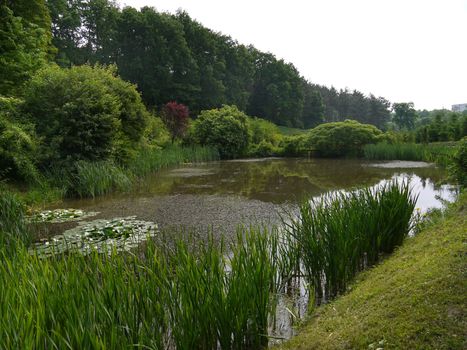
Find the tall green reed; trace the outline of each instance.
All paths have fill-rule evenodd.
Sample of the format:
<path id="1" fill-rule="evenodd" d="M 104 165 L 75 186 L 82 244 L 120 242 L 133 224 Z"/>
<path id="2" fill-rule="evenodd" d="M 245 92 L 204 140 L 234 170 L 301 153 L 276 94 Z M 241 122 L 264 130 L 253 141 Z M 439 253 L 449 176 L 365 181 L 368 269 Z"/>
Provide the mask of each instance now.
<path id="1" fill-rule="evenodd" d="M 14 258 L 8 255 L 0 248 L 0 285 L 0 348 L 70 349 L 83 348 L 125 348 L 129 347 L 161 349 L 172 347 L 179 349 L 229 349 L 260 348 L 267 344 L 268 316 L 274 308 L 274 287 L 277 275 L 272 251 L 273 241 L 269 232 L 252 229 L 242 232 L 231 246 L 214 244 L 212 240 L 192 250 L 180 240 L 170 250 L 152 241 L 133 253 L 121 254 L 113 251 L 108 254 L 92 254 L 84 257 L 79 254 L 57 255 L 47 259 L 41 258 L 20 248 Z"/>
<path id="2" fill-rule="evenodd" d="M 137 176 L 141 177 L 168 167 L 192 162 L 196 163 L 217 160 L 220 158 L 217 150 L 213 148 L 200 146 L 186 147 L 172 146 L 163 150 L 155 149 L 148 149 L 139 153 L 137 157 L 128 164 L 128 169 Z"/>
<path id="3" fill-rule="evenodd" d="M 0 250 L 2 247 L 10 252 L 14 252 L 16 249 L 18 244 L 27 244 L 31 241 L 31 236 L 27 227 L 25 218 L 26 208 L 17 195 L 1 188 L 0 189 Z"/>
<path id="4" fill-rule="evenodd" d="M 401 160 L 422 161 L 433 162 L 445 167 L 451 163 L 455 152 L 454 144 L 450 143 L 414 144 L 416 143 L 396 143 L 394 144 L 382 143 L 376 144 L 369 144 L 364 147 L 364 155 L 366 159 L 373 160 Z"/>
<path id="5" fill-rule="evenodd" d="M 301 270 L 314 291 L 318 302 L 324 299 L 332 298 L 345 291 L 348 284 L 358 272 L 370 265 L 377 263 L 383 254 L 390 253 L 401 244 L 410 231 L 412 223 L 411 219 L 417 198 L 412 195 L 408 184 L 404 183 L 391 182 L 374 189 L 363 189 L 348 193 L 340 192 L 326 195 L 320 198 L 305 201 L 301 204 L 299 218 L 293 218 L 287 228 L 287 234 L 296 241 L 299 252 Z"/>

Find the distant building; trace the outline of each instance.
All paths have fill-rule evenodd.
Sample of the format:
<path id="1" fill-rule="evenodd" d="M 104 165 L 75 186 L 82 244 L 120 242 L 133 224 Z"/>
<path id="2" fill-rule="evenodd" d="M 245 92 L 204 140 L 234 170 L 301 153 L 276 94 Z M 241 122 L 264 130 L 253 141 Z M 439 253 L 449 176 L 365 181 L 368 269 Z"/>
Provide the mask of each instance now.
<path id="1" fill-rule="evenodd" d="M 455 112 L 462 112 L 467 110 L 467 103 L 463 103 L 465 104 L 458 104 L 452 105 L 452 111 Z"/>

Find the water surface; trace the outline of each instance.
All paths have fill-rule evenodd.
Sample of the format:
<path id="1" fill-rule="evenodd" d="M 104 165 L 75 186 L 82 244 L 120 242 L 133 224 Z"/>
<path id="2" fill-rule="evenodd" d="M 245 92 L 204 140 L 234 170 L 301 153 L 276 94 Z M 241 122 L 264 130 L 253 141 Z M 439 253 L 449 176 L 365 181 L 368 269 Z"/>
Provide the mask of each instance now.
<path id="1" fill-rule="evenodd" d="M 434 207 L 441 207 L 444 200 L 453 200 L 455 192 L 451 185 L 441 184 L 445 176 L 445 172 L 431 164 L 419 162 L 370 162 L 358 160 L 337 159 L 292 159 L 270 158 L 212 162 L 199 165 L 186 165 L 178 168 L 162 171 L 147 178 L 134 190 L 128 193 L 100 197 L 96 199 L 69 200 L 63 206 L 101 212 L 99 217 L 107 218 L 137 215 L 139 219 L 157 222 L 161 228 L 180 227 L 199 230 L 214 229 L 214 231 L 233 232 L 239 223 L 247 224 L 260 222 L 271 223 L 281 223 L 280 214 L 287 208 L 293 207 L 302 199 L 320 195 L 330 191 L 345 190 L 365 186 L 375 186 L 395 178 L 408 181 L 419 196 L 417 206 L 423 210 Z"/>

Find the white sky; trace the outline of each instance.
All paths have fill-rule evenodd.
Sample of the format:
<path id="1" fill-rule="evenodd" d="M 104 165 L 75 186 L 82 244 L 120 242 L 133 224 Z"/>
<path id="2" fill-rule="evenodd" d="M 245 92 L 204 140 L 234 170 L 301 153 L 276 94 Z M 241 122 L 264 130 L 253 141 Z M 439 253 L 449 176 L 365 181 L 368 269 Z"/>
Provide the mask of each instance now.
<path id="1" fill-rule="evenodd" d="M 452 104 L 467 103 L 467 0 L 281 0 L 117 0 L 120 4 L 134 7 L 153 6 L 159 11 L 175 12 L 179 8 L 186 10 L 190 16 L 209 28 L 230 36 L 243 44 L 252 44 L 261 51 L 268 51 L 285 60 L 294 64 L 303 76 L 311 82 L 334 87 L 354 89 L 384 97 L 393 102 L 414 102 L 417 109 L 451 108 Z"/>

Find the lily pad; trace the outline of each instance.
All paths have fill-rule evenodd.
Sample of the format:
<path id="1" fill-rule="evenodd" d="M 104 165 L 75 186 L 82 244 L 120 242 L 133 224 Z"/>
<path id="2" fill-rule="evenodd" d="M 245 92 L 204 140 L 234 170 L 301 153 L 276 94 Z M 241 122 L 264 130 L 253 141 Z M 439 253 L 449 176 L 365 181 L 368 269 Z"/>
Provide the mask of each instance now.
<path id="1" fill-rule="evenodd" d="M 138 246 L 139 244 L 156 235 L 158 231 L 158 227 L 155 223 L 151 222 L 136 220 L 136 216 L 121 218 L 116 218 L 109 220 L 104 219 L 87 222 L 81 222 L 78 226 L 52 238 L 52 239 L 37 243 L 29 250 L 31 254 L 36 253 L 41 256 L 47 256 L 69 252 L 76 252 L 87 255 L 95 250 L 101 253 L 110 253 L 114 248 L 118 251 L 127 251 Z"/>
<path id="2" fill-rule="evenodd" d="M 47 210 L 35 213 L 28 217 L 28 221 L 33 222 L 38 222 L 59 223 L 73 221 L 78 221 L 87 218 L 95 216 L 100 213 L 96 212 L 86 212 L 80 209 L 56 209 L 52 210 Z"/>

